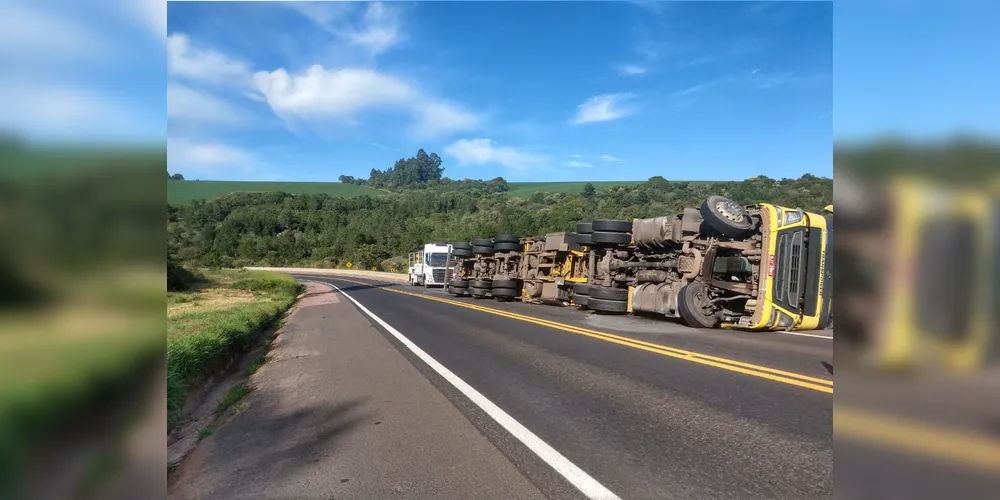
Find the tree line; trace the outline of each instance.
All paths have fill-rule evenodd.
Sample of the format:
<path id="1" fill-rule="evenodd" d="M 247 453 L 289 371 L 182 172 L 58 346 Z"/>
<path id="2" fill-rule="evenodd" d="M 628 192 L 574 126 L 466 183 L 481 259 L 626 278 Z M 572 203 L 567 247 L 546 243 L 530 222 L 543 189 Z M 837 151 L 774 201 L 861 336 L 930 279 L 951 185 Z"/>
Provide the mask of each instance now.
<path id="1" fill-rule="evenodd" d="M 356 266 L 388 268 L 399 263 L 399 259 L 428 241 L 466 241 L 478 237 L 489 237 L 500 232 L 527 236 L 575 229 L 575 223 L 600 218 L 632 219 L 679 213 L 683 208 L 698 206 L 709 194 L 725 195 L 741 203 L 767 202 L 818 211 L 832 202 L 833 180 L 808 174 L 796 179 L 771 179 L 763 175 L 742 181 L 712 183 L 672 181 L 656 176 L 641 184 L 597 190 L 591 188 L 579 193 L 536 193 L 524 198 L 508 196 L 503 178 L 486 181 L 453 181 L 442 177 L 439 159 L 420 163 L 420 152 L 414 162 L 402 161 L 386 171 L 372 173 L 378 185 L 401 188 L 380 197 L 339 198 L 322 194 L 238 193 L 177 207 L 168 205 L 168 254 L 179 261 L 202 266 L 236 267 L 250 265 L 339 267 L 350 261 Z"/>

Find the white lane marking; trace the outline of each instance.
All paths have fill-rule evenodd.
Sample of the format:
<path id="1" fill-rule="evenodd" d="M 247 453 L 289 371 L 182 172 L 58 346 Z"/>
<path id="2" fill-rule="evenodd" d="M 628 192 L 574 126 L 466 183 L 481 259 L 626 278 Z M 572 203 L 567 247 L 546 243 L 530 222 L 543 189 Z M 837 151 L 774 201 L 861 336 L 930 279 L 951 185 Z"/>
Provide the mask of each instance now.
<path id="1" fill-rule="evenodd" d="M 803 336 L 808 337 L 819 338 L 824 339 L 831 340 L 834 338 L 831 336 L 827 336 L 814 334 L 810 334 L 797 332 L 788 332 L 780 331 L 776 333 L 779 333 L 789 335 Z"/>
<path id="2" fill-rule="evenodd" d="M 468 398 L 506 430 L 561 475 L 588 498 L 595 500 L 621 500 L 619 497 L 569 460 L 459 377 L 433 358 L 393 327 L 374 314 L 355 299 L 334 285 L 327 283 L 322 283 L 332 287 L 353 303 L 363 312 L 378 323 L 436 372 Z"/>

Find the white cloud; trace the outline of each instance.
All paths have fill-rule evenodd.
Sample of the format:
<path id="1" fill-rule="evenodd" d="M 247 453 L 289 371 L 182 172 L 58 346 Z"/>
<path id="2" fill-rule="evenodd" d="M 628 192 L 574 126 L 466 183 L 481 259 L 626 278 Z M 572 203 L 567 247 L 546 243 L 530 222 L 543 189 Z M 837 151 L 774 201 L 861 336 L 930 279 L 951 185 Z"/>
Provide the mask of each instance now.
<path id="1" fill-rule="evenodd" d="M 568 156 L 572 158 L 582 159 L 584 156 L 580 154 L 569 154 Z"/>
<path id="2" fill-rule="evenodd" d="M 433 137 L 475 128 L 480 121 L 479 117 L 456 106 L 445 102 L 427 100 L 416 104 L 414 108 L 415 121 L 411 127 L 411 133 L 417 137 Z"/>
<path id="3" fill-rule="evenodd" d="M 589 98 L 585 102 L 578 106 L 578 111 L 572 123 L 580 124 L 609 121 L 619 119 L 634 113 L 637 109 L 635 106 L 627 104 L 635 97 L 631 94 L 604 94 Z"/>
<path id="4" fill-rule="evenodd" d="M 647 72 L 647 68 L 642 66 L 631 64 L 620 65 L 617 69 L 619 73 L 624 76 L 635 76 L 644 74 Z"/>
<path id="5" fill-rule="evenodd" d="M 113 58 L 116 52 L 114 43 L 98 31 L 58 9 L 45 9 L 28 4 L 4 1 L 0 3 L 0 17 L 3 21 L 0 31 L 0 57 L 20 62 L 43 63 L 51 64 L 55 63 L 105 60 Z"/>
<path id="6" fill-rule="evenodd" d="M 394 109 L 409 113 L 414 118 L 409 130 L 414 136 L 423 138 L 446 135 L 457 131 L 473 129 L 480 121 L 480 117 L 463 109 L 456 104 L 430 98 L 399 78 L 367 68 L 350 68 L 326 69 L 319 65 L 314 65 L 302 73 L 291 75 L 283 68 L 270 72 L 258 72 L 253 77 L 255 84 L 275 113 L 284 118 L 295 118 L 312 121 L 330 119 L 353 124 L 356 115 L 364 111 L 375 109 Z"/>
<path id="7" fill-rule="evenodd" d="M 599 159 L 609 162 L 618 163 L 622 163 L 623 161 L 622 159 L 615 157 L 611 155 L 602 155 Z"/>
<path id="8" fill-rule="evenodd" d="M 291 76 L 284 68 L 270 72 L 258 72 L 253 75 L 254 82 L 274 111 L 280 116 L 292 116 L 300 118 L 312 118 L 329 117 L 350 120 L 355 113 L 364 109 L 385 106 L 410 104 L 418 98 L 417 92 L 404 82 L 394 77 L 382 74 L 373 70 L 357 68 L 325 69 L 319 65 L 314 65 L 301 74 Z"/>
<path id="9" fill-rule="evenodd" d="M 232 85 L 246 85 L 250 74 L 249 67 L 245 62 L 234 59 L 220 52 L 193 44 L 186 34 L 174 33 L 167 38 L 167 63 L 168 75 L 208 83 Z"/>
<path id="10" fill-rule="evenodd" d="M 205 92 L 193 89 L 178 83 L 172 82 L 167 85 L 167 115 L 169 119 L 195 121 L 199 122 L 223 124 L 237 124 L 248 119 L 246 113 L 225 101 Z"/>
<path id="11" fill-rule="evenodd" d="M 150 29 L 156 37 L 162 40 L 166 37 L 167 29 L 167 2 L 160 0 L 126 0 L 134 10 L 140 21 Z"/>
<path id="12" fill-rule="evenodd" d="M 487 138 L 480 138 L 476 139 L 461 139 L 444 148 L 445 154 L 454 157 L 458 162 L 459 166 L 496 164 L 514 170 L 522 170 L 546 162 L 547 158 L 543 156 L 528 152 L 509 146 L 501 146 L 497 145 Z"/>
<path id="13" fill-rule="evenodd" d="M 356 4 L 349 2 L 288 2 L 287 5 L 313 21 L 316 25 L 350 45 L 364 48 L 373 54 L 381 54 L 404 39 L 400 30 L 399 11 L 396 7 L 377 2 L 369 3 L 364 13 L 357 22 L 351 22 L 349 18 Z"/>
<path id="14" fill-rule="evenodd" d="M 251 168 L 255 161 L 253 155 L 244 150 L 216 142 L 200 142 L 185 138 L 170 138 L 168 142 L 168 164 L 171 168 L 204 169 L 204 167 L 231 167 L 235 166 Z"/>
<path id="15" fill-rule="evenodd" d="M 586 168 L 593 167 L 593 164 L 581 161 L 577 161 L 568 161 L 563 163 L 563 165 L 569 167 L 573 167 Z"/>

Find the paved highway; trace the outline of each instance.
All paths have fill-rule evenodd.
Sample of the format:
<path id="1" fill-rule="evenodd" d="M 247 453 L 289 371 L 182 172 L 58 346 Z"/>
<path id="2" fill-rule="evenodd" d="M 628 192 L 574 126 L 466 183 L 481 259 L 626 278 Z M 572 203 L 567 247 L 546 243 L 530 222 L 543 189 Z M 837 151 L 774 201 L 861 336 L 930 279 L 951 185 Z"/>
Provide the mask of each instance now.
<path id="1" fill-rule="evenodd" d="M 642 499 L 665 498 L 763 498 L 808 499 L 832 497 L 833 474 L 832 427 L 833 387 L 832 340 L 810 336 L 693 329 L 658 319 L 601 316 L 568 308 L 452 297 L 439 290 L 353 278 L 302 275 L 298 278 L 334 285 L 537 488 L 551 498 L 577 497 Z"/>

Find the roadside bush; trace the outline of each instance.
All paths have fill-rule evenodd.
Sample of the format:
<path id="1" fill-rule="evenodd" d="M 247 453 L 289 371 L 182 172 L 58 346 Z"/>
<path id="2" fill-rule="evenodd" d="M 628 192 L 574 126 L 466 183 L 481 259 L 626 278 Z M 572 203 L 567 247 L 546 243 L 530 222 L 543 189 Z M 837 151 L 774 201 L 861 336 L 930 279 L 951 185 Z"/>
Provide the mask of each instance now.
<path id="1" fill-rule="evenodd" d="M 189 270 L 181 265 L 174 262 L 168 258 L 167 267 L 167 291 L 182 291 L 191 289 L 195 285 L 204 281 L 204 277 Z"/>

